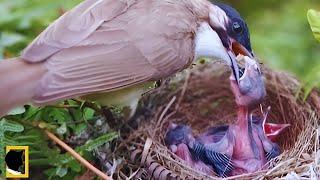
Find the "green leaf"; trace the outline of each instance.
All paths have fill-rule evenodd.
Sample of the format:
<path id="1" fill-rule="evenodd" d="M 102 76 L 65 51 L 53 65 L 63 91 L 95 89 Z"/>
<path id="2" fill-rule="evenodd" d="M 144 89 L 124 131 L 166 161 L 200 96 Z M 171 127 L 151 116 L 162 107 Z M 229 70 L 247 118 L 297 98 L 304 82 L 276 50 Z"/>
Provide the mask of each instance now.
<path id="1" fill-rule="evenodd" d="M 73 160 L 71 161 L 67 164 L 68 168 L 69 166 L 71 170 L 76 172 L 80 172 L 81 171 L 81 167 L 80 163 L 76 160 Z"/>
<path id="2" fill-rule="evenodd" d="M 79 135 L 87 129 L 87 125 L 84 123 L 80 123 L 82 124 L 76 125 L 76 127 L 74 129 L 74 133 L 77 135 Z"/>
<path id="3" fill-rule="evenodd" d="M 49 116 L 50 117 L 49 119 L 51 118 L 56 121 L 63 123 L 63 122 L 67 121 L 68 117 L 68 115 L 65 111 L 64 109 L 51 109 Z"/>
<path id="4" fill-rule="evenodd" d="M 95 111 L 93 109 L 89 108 L 85 108 L 84 111 L 84 118 L 85 120 L 89 120 L 93 118 L 94 116 Z"/>
<path id="5" fill-rule="evenodd" d="M 81 110 L 82 109 L 73 109 L 71 110 L 73 113 L 74 119 L 77 120 L 82 120 L 83 118 L 83 114 Z"/>
<path id="6" fill-rule="evenodd" d="M 69 113 L 66 109 L 50 107 L 47 107 L 42 110 L 41 111 L 41 119 L 42 119 L 48 122 L 58 122 L 60 124 L 64 123 L 71 120 L 72 118 Z"/>
<path id="7" fill-rule="evenodd" d="M 316 66 L 307 74 L 306 75 L 304 79 L 305 84 L 304 82 L 305 95 L 304 100 L 306 100 L 313 89 L 316 87 L 320 88 L 320 73 L 319 68 L 320 70 L 320 64 Z"/>
<path id="8" fill-rule="evenodd" d="M 18 133 L 23 131 L 24 129 L 24 127 L 20 124 L 8 121 L 4 119 L 0 121 L 0 134 L 1 134 L 7 131 L 13 132 L 17 132 Z"/>
<path id="9" fill-rule="evenodd" d="M 62 135 L 63 135 L 67 132 L 67 128 L 66 123 L 63 123 L 60 127 L 56 129 L 57 134 Z"/>
<path id="10" fill-rule="evenodd" d="M 0 171 L 5 172 L 4 162 L 5 152 L 4 150 L 7 143 L 10 143 L 10 145 L 18 145 L 18 143 L 9 139 L 5 137 L 5 132 L 9 131 L 10 132 L 16 132 L 18 133 L 23 131 L 24 129 L 25 128 L 21 125 L 20 124 L 11 122 L 6 120 L 7 119 L 2 119 L 0 122 Z"/>
<path id="11" fill-rule="evenodd" d="M 312 30 L 316 39 L 319 41 L 320 41 L 320 12 L 316 11 L 317 10 L 310 9 L 308 12 L 307 16 Z"/>
<path id="12" fill-rule="evenodd" d="M 11 110 L 7 115 L 17 115 L 22 114 L 27 111 L 26 110 L 22 105 L 21 107 L 17 107 Z"/>
<path id="13" fill-rule="evenodd" d="M 47 179 L 52 179 L 52 177 L 56 175 L 56 169 L 52 168 L 50 169 L 48 169 L 44 171 L 44 175 L 45 173 L 49 178 Z"/>
<path id="14" fill-rule="evenodd" d="M 103 135 L 93 140 L 89 140 L 87 143 L 80 147 L 80 151 L 81 150 L 91 151 L 101 146 L 106 143 L 111 141 L 118 137 L 118 133 L 114 132 L 113 133 L 109 133 L 105 135 Z"/>
<path id="15" fill-rule="evenodd" d="M 78 103 L 73 100 L 67 100 L 68 104 L 71 105 L 79 106 L 80 107 Z"/>
<path id="16" fill-rule="evenodd" d="M 56 169 L 56 175 L 62 178 L 63 177 L 68 173 L 68 169 L 67 168 L 59 167 Z"/>
<path id="17" fill-rule="evenodd" d="M 65 154 L 59 155 L 59 156 L 52 159 L 53 162 L 51 163 L 56 166 L 61 165 L 67 164 L 68 163 L 73 160 L 75 159 L 69 154 L 67 153 Z"/>
<path id="18" fill-rule="evenodd" d="M 32 118 L 39 113 L 40 110 L 41 112 L 41 108 L 30 106 L 32 105 L 28 105 L 26 112 L 24 114 L 24 120 L 28 120 Z"/>
<path id="19" fill-rule="evenodd" d="M 23 135 L 25 136 L 21 136 L 15 137 L 15 140 L 23 140 L 24 141 L 28 139 L 36 139 L 39 137 L 35 135 Z"/>

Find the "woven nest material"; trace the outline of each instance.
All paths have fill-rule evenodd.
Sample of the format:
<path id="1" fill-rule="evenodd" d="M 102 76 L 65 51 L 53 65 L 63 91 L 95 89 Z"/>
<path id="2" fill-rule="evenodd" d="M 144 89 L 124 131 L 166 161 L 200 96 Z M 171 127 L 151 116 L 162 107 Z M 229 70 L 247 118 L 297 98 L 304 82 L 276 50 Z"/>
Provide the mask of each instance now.
<path id="1" fill-rule="evenodd" d="M 234 122 L 236 117 L 236 106 L 230 89 L 229 80 L 230 73 L 223 71 L 215 65 L 207 65 L 183 73 L 177 77 L 168 85 L 144 99 L 141 107 L 134 120 L 139 122 L 137 130 L 132 130 L 126 134 L 122 143 L 118 146 L 116 155 L 125 159 L 125 165 L 118 169 L 118 178 L 122 179 L 126 177 L 146 179 L 217 179 L 217 176 L 209 176 L 195 171 L 191 168 L 186 166 L 184 162 L 168 150 L 164 143 L 164 138 L 167 131 L 167 126 L 169 122 L 181 123 L 190 125 L 196 134 L 203 132 L 210 127 Z M 228 179 L 252 179 L 275 178 L 287 177 L 288 178 L 319 178 L 320 166 L 319 136 L 320 130 L 318 129 L 320 122 L 320 101 L 319 94 L 315 91 L 311 93 L 310 98 L 306 101 L 300 100 L 298 93 L 300 85 L 298 81 L 293 77 L 285 73 L 275 72 L 265 68 L 263 71 L 266 78 L 267 97 L 265 101 L 256 111 L 257 114 L 261 113 L 261 107 L 266 108 L 271 105 L 271 111 L 267 122 L 280 123 L 288 123 L 292 126 L 282 134 L 278 142 L 282 149 L 283 153 L 276 159 L 268 164 L 266 169 L 260 171 L 252 174 L 246 174 L 235 177 L 231 177 Z"/>

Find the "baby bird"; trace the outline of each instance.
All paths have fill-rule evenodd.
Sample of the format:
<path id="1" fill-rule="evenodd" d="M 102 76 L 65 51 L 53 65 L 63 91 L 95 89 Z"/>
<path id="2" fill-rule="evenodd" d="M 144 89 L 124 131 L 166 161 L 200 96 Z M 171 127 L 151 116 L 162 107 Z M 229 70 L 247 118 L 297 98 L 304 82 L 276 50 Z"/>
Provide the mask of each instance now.
<path id="1" fill-rule="evenodd" d="M 212 169 L 219 177 L 224 177 L 246 173 L 251 173 L 263 168 L 266 163 L 280 154 L 280 149 L 278 145 L 273 142 L 282 131 L 290 125 L 285 124 L 281 125 L 266 123 L 268 112 L 261 118 L 251 116 L 252 109 L 262 101 L 266 94 L 263 75 L 255 61 L 247 57 L 241 57 L 245 62 L 245 67 L 238 84 L 233 77 L 230 78 L 232 91 L 235 96 L 236 102 L 238 106 L 237 121 L 233 124 L 211 128 L 206 132 L 195 138 L 190 127 L 183 125 L 171 125 L 165 139 L 167 146 L 178 156 L 187 162 L 188 165 L 209 175 Z"/>
<path id="2" fill-rule="evenodd" d="M 170 150 L 183 160 L 184 160 L 186 164 L 194 169 L 194 170 L 199 171 L 208 175 L 212 175 L 215 173 L 214 172 L 213 168 L 208 165 L 207 166 L 204 162 L 197 158 L 197 154 L 192 150 L 194 148 L 194 144 L 196 144 L 196 141 L 192 133 L 192 131 L 190 127 L 185 125 L 179 125 L 172 123 L 169 126 L 169 130 L 167 134 L 166 133 L 165 141 L 166 145 L 170 148 Z"/>

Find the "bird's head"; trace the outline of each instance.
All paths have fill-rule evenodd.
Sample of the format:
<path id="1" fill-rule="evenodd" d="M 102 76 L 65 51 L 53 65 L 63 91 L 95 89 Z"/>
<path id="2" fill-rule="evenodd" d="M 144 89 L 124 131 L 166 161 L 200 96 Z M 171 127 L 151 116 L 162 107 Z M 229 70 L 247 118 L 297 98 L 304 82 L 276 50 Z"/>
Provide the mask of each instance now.
<path id="1" fill-rule="evenodd" d="M 232 69 L 234 75 L 237 83 L 241 77 L 236 59 L 237 55 L 241 54 L 250 58 L 254 58 L 255 56 L 252 50 L 250 39 L 250 35 L 248 27 L 245 21 L 235 9 L 228 5 L 220 3 L 215 3 L 210 6 L 209 11 L 209 23 L 211 28 L 215 31 L 219 38 L 221 42 L 216 43 L 222 43 L 223 46 L 218 53 L 221 54 L 220 57 L 229 64 Z"/>
<path id="2" fill-rule="evenodd" d="M 231 88 L 235 96 L 236 102 L 238 106 L 242 106 L 251 107 L 260 103 L 264 99 L 266 95 L 266 91 L 264 82 L 264 78 L 258 65 L 257 62 L 250 58 L 246 56 L 242 56 L 240 54 L 237 58 L 239 62 L 243 62 L 244 64 L 244 68 L 240 68 L 240 73 L 241 77 L 237 83 L 236 79 L 232 75 L 230 78 L 231 84 Z"/>
<path id="3" fill-rule="evenodd" d="M 168 128 L 168 131 L 165 137 L 165 141 L 166 145 L 170 148 L 171 151 L 175 153 L 177 150 L 177 146 L 181 144 L 185 144 L 187 145 L 194 139 L 191 128 L 189 126 L 183 125 L 179 125 L 172 123 L 171 122 Z"/>

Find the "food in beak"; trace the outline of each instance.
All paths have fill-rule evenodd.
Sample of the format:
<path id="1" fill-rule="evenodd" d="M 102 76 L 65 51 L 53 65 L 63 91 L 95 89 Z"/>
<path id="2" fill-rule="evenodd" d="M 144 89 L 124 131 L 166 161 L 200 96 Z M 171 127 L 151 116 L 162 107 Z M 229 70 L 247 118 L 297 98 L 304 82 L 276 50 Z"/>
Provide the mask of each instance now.
<path id="1" fill-rule="evenodd" d="M 252 54 L 246 48 L 236 41 L 233 40 L 232 42 L 231 49 L 233 50 L 229 51 L 228 50 L 228 54 L 231 62 L 231 66 L 235 80 L 237 81 L 235 82 L 239 82 L 239 80 L 242 76 L 244 72 L 244 68 L 239 67 L 238 63 L 237 62 L 237 56 L 241 55 L 242 56 L 246 56 L 252 59 L 254 58 Z"/>

